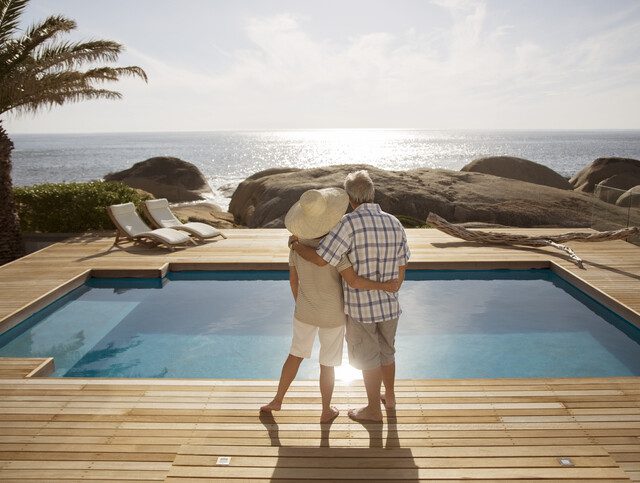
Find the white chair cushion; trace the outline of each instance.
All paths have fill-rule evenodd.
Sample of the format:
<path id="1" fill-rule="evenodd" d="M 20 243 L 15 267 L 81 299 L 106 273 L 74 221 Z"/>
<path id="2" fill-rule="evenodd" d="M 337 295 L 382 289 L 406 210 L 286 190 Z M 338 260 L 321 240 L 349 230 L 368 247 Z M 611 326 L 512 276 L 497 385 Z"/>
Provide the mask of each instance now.
<path id="1" fill-rule="evenodd" d="M 207 224 L 199 222 L 189 222 L 182 225 L 185 229 L 190 230 L 197 235 L 203 238 L 210 238 L 221 235 L 221 232 L 219 230 Z"/>
<path id="2" fill-rule="evenodd" d="M 169 206 L 168 200 L 165 198 L 161 199 L 158 199 L 146 200 L 145 203 L 148 208 L 152 208 L 156 209 L 163 208 L 168 208 Z"/>
<path id="3" fill-rule="evenodd" d="M 151 231 L 150 227 L 145 224 L 138 214 L 133 203 L 132 202 L 110 206 L 111 213 L 122 230 L 124 230 L 129 236 L 134 237 L 140 235 L 141 233 Z"/>
<path id="4" fill-rule="evenodd" d="M 174 229 L 168 228 L 161 228 L 150 231 L 141 234 L 155 237 L 170 245 L 174 245 L 181 244 L 188 242 L 190 238 L 188 234 Z"/>
<path id="5" fill-rule="evenodd" d="M 169 208 L 169 205 L 167 199 L 159 199 L 155 200 L 150 200 L 144 201 L 149 214 L 158 225 L 165 228 L 179 227 L 183 224 L 176 218 Z"/>

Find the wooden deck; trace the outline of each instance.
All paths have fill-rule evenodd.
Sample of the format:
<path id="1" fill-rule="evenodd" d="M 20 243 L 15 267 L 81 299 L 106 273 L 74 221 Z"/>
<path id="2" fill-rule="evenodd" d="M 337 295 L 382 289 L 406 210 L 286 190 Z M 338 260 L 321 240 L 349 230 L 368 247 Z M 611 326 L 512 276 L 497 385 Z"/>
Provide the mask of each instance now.
<path id="1" fill-rule="evenodd" d="M 329 427 L 317 423 L 320 398 L 315 382 L 295 382 L 282 411 L 273 418 L 258 416 L 257 407 L 273 395 L 276 381 L 116 380 L 39 378 L 32 371 L 40 366 L 42 376 L 49 370 L 44 360 L 0 359 L 0 480 L 206 481 L 213 480 L 265 481 L 270 479 L 327 481 L 458 480 L 640 481 L 640 378 L 480 380 L 400 380 L 398 412 L 387 414 L 384 425 L 361 426 L 345 417 L 345 409 L 365 402 L 361 382 L 337 384 L 335 401 L 343 414 Z M 67 241 L 0 268 L 0 331 L 5 330 L 90 275 L 114 276 L 123 270 L 131 276 L 158 275 L 169 269 L 210 268 L 284 268 L 287 258 L 284 230 L 228 230 L 229 239 L 173 252 L 132 246 L 109 250 L 111 240 L 95 236 Z M 583 271 L 552 249 L 519 249 L 479 246 L 454 239 L 434 230 L 408 230 L 413 268 L 503 268 L 550 267 L 640 325 L 640 248 L 621 241 L 571 245 L 587 262 Z M 218 456 L 231 456 L 231 466 L 216 466 Z M 568 456 L 575 466 L 562 468 L 557 460 Z M 520 233 L 560 232 L 561 230 L 509 230 Z"/>
<path id="2" fill-rule="evenodd" d="M 54 371 L 53 358 L 0 358 L 0 379 L 9 378 L 19 378 L 42 377 L 49 375 Z"/>
<path id="3" fill-rule="evenodd" d="M 398 412 L 387 413 L 385 425 L 360 425 L 345 417 L 346 408 L 365 402 L 362 384 L 338 385 L 334 401 L 343 413 L 331 426 L 318 424 L 320 397 L 315 382 L 295 382 L 282 411 L 273 417 L 259 417 L 256 408 L 273 396 L 275 381 L 211 381 L 0 379 L 0 481 L 27 479 L 46 481 L 61 479 L 202 481 L 238 479 L 248 481 L 276 479 L 332 481 L 347 480 L 441 480 L 472 479 L 489 481 L 523 479 L 617 481 L 640 478 L 640 380 L 636 378 L 611 379 L 400 381 Z M 231 466 L 215 466 L 219 456 L 231 456 Z M 569 456 L 575 467 L 561 467 L 557 459 Z"/>

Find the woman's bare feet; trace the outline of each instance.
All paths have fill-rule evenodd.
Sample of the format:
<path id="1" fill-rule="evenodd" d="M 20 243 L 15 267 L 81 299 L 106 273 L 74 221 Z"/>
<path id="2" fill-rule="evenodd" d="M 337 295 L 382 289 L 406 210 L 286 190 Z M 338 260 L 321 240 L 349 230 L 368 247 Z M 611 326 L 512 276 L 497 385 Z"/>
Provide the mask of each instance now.
<path id="1" fill-rule="evenodd" d="M 356 409 L 350 409 L 348 412 L 348 416 L 353 420 L 359 422 L 367 422 L 382 423 L 382 413 L 379 407 L 377 409 L 367 406 L 362 408 Z"/>
<path id="2" fill-rule="evenodd" d="M 396 405 L 396 403 L 395 394 L 389 394 L 385 393 L 385 394 L 380 396 L 380 398 L 386 409 L 395 409 Z"/>
<path id="3" fill-rule="evenodd" d="M 261 412 L 265 412 L 270 413 L 273 411 L 278 411 L 281 409 L 282 401 L 279 401 L 275 399 L 274 398 L 271 402 L 266 405 L 262 406 L 260 409 Z"/>
<path id="4" fill-rule="evenodd" d="M 328 423 L 332 421 L 339 415 L 339 411 L 336 407 L 332 406 L 327 410 L 323 410 L 321 415 L 320 422 L 321 423 Z"/>

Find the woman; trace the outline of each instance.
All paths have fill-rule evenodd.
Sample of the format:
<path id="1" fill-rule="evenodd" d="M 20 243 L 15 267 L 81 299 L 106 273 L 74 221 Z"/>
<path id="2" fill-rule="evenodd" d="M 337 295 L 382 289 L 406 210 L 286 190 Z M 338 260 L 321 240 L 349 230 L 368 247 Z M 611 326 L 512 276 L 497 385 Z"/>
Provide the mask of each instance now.
<path id="1" fill-rule="evenodd" d="M 303 359 L 311 356 L 314 341 L 317 333 L 320 341 L 320 388 L 322 403 L 321 423 L 331 422 L 339 413 L 338 409 L 330 405 L 334 387 L 335 375 L 334 368 L 342 363 L 342 357 L 346 318 L 343 303 L 343 293 L 341 277 L 353 288 L 371 290 L 398 291 L 400 281 L 374 282 L 358 276 L 345 256 L 336 268 L 328 264 L 322 267 L 306 261 L 291 249 L 289 260 L 291 289 L 295 302 L 292 343 L 290 352 L 283 366 L 277 392 L 273 400 L 259 409 L 264 413 L 280 410 L 284 396 L 295 377 Z M 322 239 L 340 220 L 348 207 L 349 199 L 345 191 L 338 188 L 305 191 L 297 203 L 292 206 L 285 218 L 285 227 L 305 245 L 316 247 Z"/>

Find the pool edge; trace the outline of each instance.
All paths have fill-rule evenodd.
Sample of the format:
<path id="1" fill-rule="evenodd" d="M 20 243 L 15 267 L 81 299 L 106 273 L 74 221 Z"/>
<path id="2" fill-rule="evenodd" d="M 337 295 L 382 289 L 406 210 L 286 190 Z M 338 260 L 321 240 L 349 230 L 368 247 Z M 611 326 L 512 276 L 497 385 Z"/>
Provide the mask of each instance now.
<path id="1" fill-rule="evenodd" d="M 550 260 L 550 270 L 555 274 L 567 282 L 574 286 L 588 295 L 592 298 L 640 329 L 640 314 L 629 307 L 572 272 Z"/>

